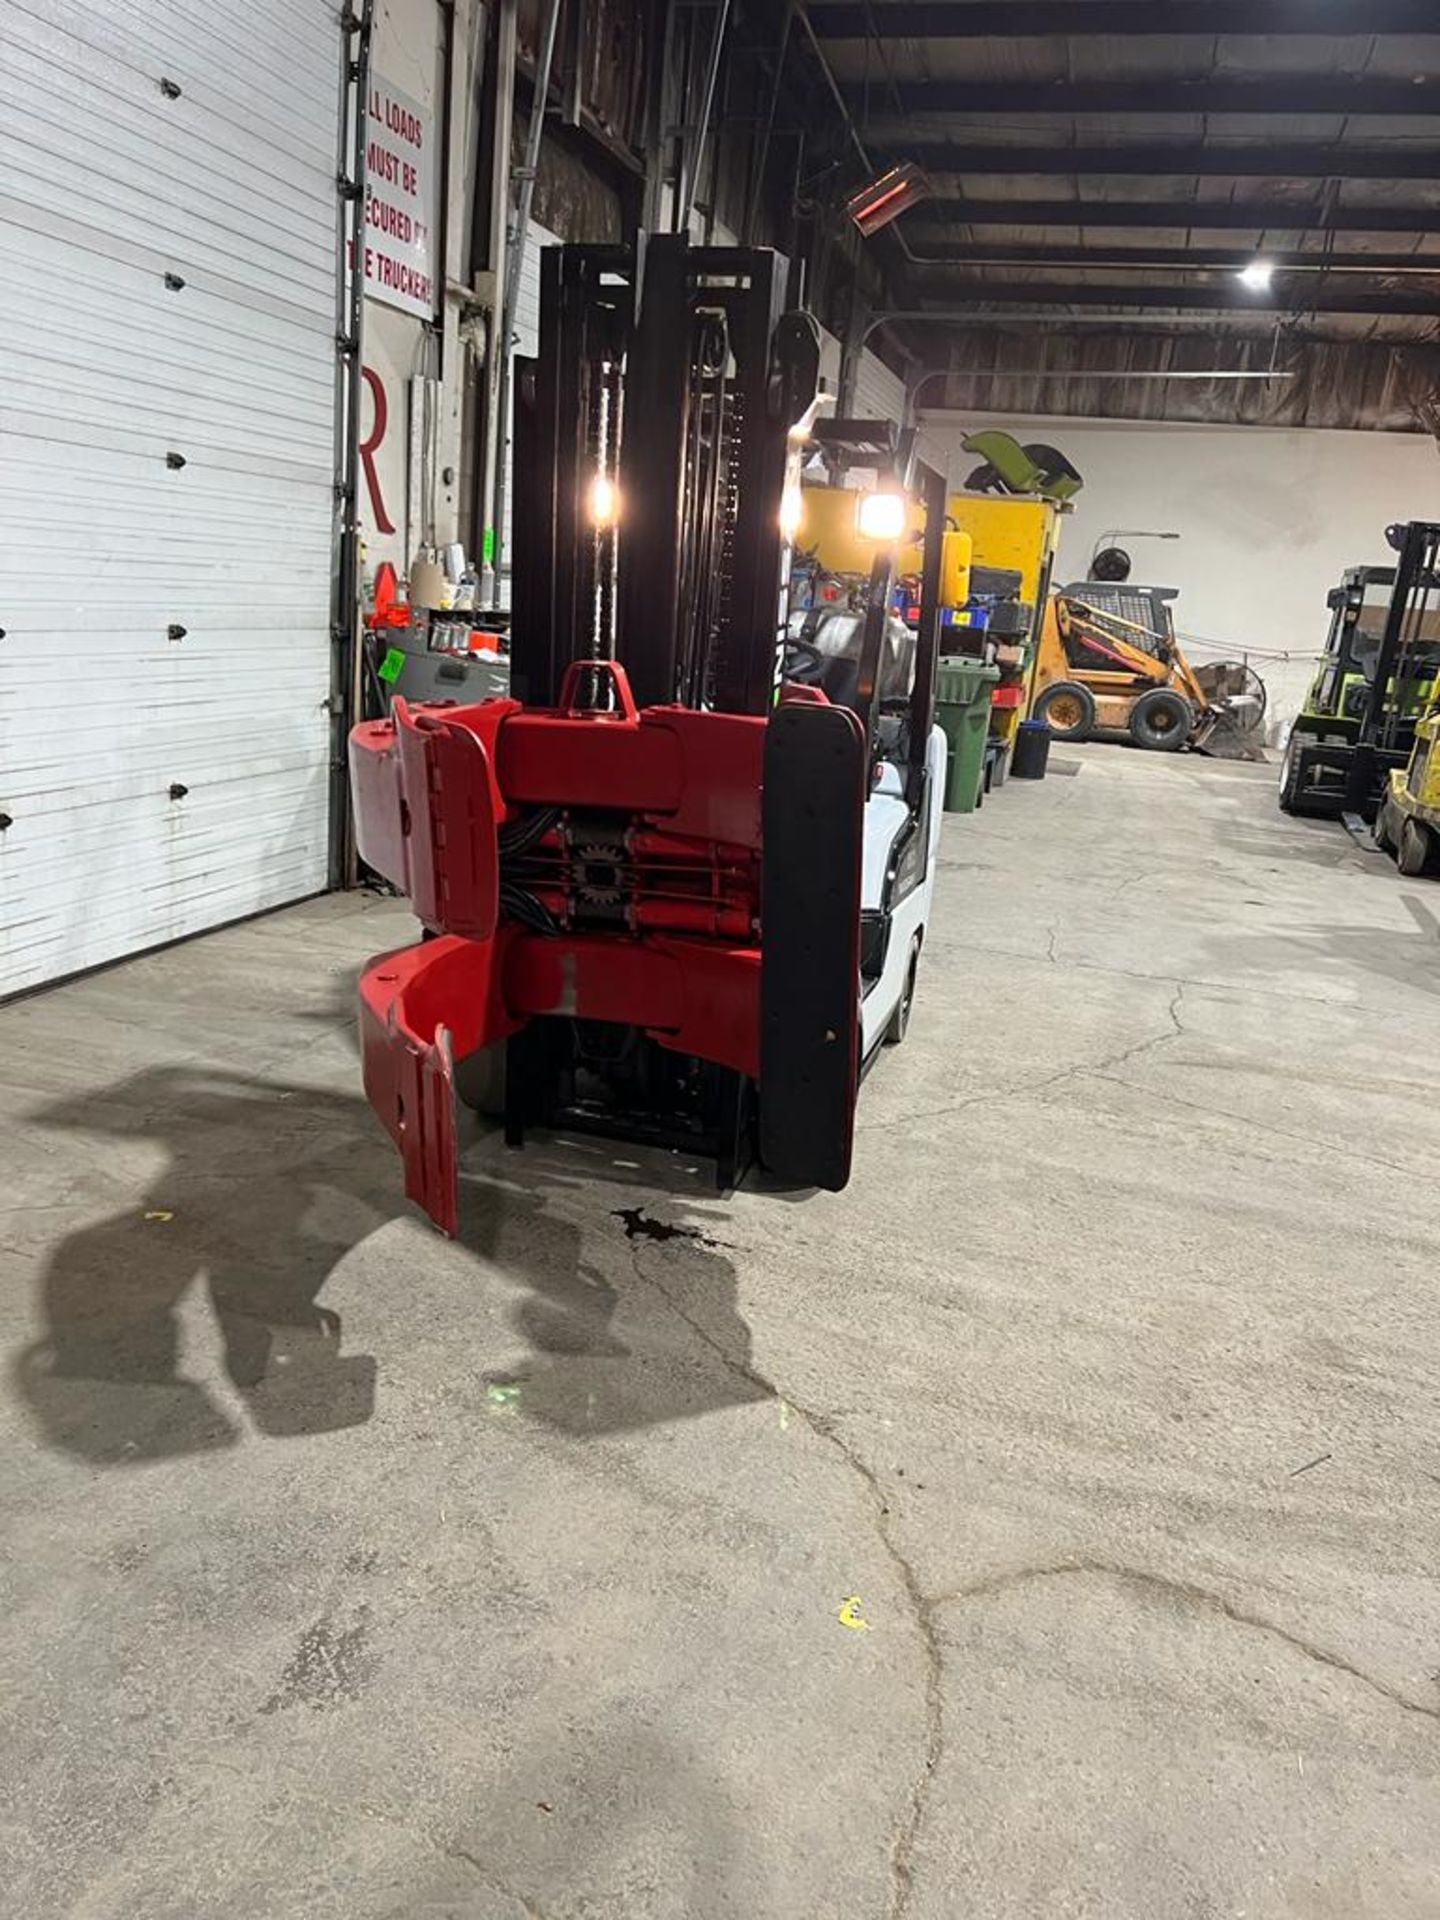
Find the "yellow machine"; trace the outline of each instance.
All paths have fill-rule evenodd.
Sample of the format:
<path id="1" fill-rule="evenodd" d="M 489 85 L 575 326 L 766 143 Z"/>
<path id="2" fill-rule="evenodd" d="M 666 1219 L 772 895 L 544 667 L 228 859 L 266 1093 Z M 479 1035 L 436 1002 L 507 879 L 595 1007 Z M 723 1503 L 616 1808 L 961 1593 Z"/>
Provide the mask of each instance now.
<path id="1" fill-rule="evenodd" d="M 971 536 L 975 565 L 993 569 L 1012 569 L 1021 575 L 1020 598 L 1032 608 L 1038 609 L 1048 586 L 1050 569 L 1059 540 L 1061 508 L 1052 500 L 1028 496 L 952 493 L 947 500 L 947 516 L 954 525 Z"/>
<path id="2" fill-rule="evenodd" d="M 841 487 L 805 485 L 801 490 L 796 535 L 797 547 L 813 556 L 828 573 L 868 577 L 876 543 L 860 531 L 857 510 L 860 495 L 854 490 Z M 947 528 L 942 561 L 942 602 L 949 606 L 961 605 L 968 596 L 973 541 Z M 918 537 L 912 546 L 901 549 L 896 572 L 919 574 L 923 553 Z M 922 534 L 924 525 L 914 530 Z"/>
<path id="3" fill-rule="evenodd" d="M 1081 741 L 1098 728 L 1128 731 L 1137 745 L 1152 750 L 1177 751 L 1189 742 L 1199 744 L 1214 723 L 1214 710 L 1175 637 L 1168 603 L 1174 590 L 1090 580 L 1050 596 L 1042 626 L 1031 711 L 1064 740 Z"/>
<path id="4" fill-rule="evenodd" d="M 997 639 L 996 658 L 1002 677 L 993 694 L 990 728 L 1003 772 L 1030 699 L 1037 664 L 1042 618 L 1061 529 L 1061 514 L 1069 509 L 1049 498 L 954 492 L 947 501 L 948 518 L 971 536 L 973 553 L 972 581 L 976 586 L 1000 572 L 1019 574 L 1018 601 L 1011 607 L 986 607 L 983 618 Z M 1004 620 L 1003 615 L 1020 614 L 1018 627 Z"/>
<path id="5" fill-rule="evenodd" d="M 957 640 L 953 651 L 993 653 L 1002 675 L 994 693 L 990 732 L 1008 754 L 1029 699 L 1040 621 L 1061 526 L 1062 505 L 1045 498 L 956 492 L 948 496 L 942 605 L 955 611 L 955 624 L 967 633 L 963 647 Z M 842 488 L 805 486 L 796 544 L 832 574 L 867 579 L 873 547 L 857 531 L 855 493 Z M 919 545 L 901 554 L 900 570 L 919 573 Z M 1013 576 L 1003 601 L 993 589 L 1001 575 Z"/>
<path id="6" fill-rule="evenodd" d="M 1414 741 L 1407 766 L 1390 770 L 1386 791 L 1373 829 L 1376 842 L 1395 856 L 1400 872 L 1411 877 L 1435 872 L 1440 846 L 1440 708 L 1434 704 L 1416 727 Z"/>
<path id="7" fill-rule="evenodd" d="M 795 535 L 796 547 L 813 556 L 828 573 L 868 577 L 876 546 L 860 534 L 857 517 L 858 492 L 843 487 L 806 485 L 801 488 Z"/>

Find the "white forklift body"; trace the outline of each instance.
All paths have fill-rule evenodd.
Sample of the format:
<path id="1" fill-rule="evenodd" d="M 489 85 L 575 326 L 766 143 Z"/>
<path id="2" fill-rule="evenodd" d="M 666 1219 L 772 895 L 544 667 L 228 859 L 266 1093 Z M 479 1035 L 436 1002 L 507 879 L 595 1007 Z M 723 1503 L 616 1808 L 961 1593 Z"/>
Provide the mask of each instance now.
<path id="1" fill-rule="evenodd" d="M 927 757 L 927 789 L 925 810 L 917 825 L 923 862 L 919 878 L 904 891 L 903 852 L 909 811 L 904 800 L 901 771 L 890 761 L 879 762 L 879 779 L 867 802 L 864 827 L 862 911 L 885 916 L 882 957 L 878 972 L 865 975 L 862 1005 L 862 1055 L 867 1064 L 884 1041 L 899 1042 L 908 1021 L 918 965 L 933 900 L 948 746 L 939 728 L 932 730 Z"/>

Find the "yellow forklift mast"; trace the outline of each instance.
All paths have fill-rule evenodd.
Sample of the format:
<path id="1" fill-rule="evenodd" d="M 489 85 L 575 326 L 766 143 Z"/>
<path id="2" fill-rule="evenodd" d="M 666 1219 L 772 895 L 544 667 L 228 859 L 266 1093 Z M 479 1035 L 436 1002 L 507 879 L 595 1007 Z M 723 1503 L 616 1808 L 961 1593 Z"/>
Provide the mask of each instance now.
<path id="1" fill-rule="evenodd" d="M 1374 664 L 1366 722 L 1373 760 L 1381 761 L 1385 747 L 1404 739 L 1404 693 L 1429 667 L 1428 702 L 1422 717 L 1413 726 L 1413 737 L 1404 764 L 1387 769 L 1374 828 L 1376 842 L 1395 857 L 1400 871 L 1408 877 L 1436 873 L 1440 866 L 1440 673 L 1433 670 L 1433 637 L 1440 600 L 1440 524 L 1415 522 L 1398 529 L 1400 561 L 1379 660 Z"/>

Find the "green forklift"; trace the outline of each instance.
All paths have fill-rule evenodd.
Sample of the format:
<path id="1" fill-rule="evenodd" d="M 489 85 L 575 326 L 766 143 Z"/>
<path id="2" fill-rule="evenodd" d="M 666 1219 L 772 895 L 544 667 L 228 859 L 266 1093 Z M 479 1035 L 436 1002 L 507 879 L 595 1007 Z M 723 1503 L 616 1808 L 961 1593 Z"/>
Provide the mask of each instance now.
<path id="1" fill-rule="evenodd" d="M 1331 623 L 1322 662 L 1287 744 L 1281 774 L 1279 805 L 1288 814 L 1375 821 L 1392 770 L 1408 764 L 1416 729 L 1440 683 L 1440 524 L 1413 522 L 1387 528 L 1385 537 L 1397 554 L 1396 565 L 1349 567 L 1327 597 Z"/>

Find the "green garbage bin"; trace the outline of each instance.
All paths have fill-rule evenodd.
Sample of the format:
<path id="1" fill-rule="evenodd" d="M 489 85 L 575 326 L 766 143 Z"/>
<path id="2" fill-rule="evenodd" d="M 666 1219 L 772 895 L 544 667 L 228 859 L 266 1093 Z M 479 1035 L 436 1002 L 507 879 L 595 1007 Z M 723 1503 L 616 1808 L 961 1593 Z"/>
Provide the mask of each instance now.
<path id="1" fill-rule="evenodd" d="M 949 748 L 944 799 L 945 812 L 968 812 L 974 810 L 979 797 L 990 718 L 992 690 L 999 678 L 999 669 L 970 659 L 954 657 L 940 659 L 937 670 L 936 722 L 946 736 Z"/>

